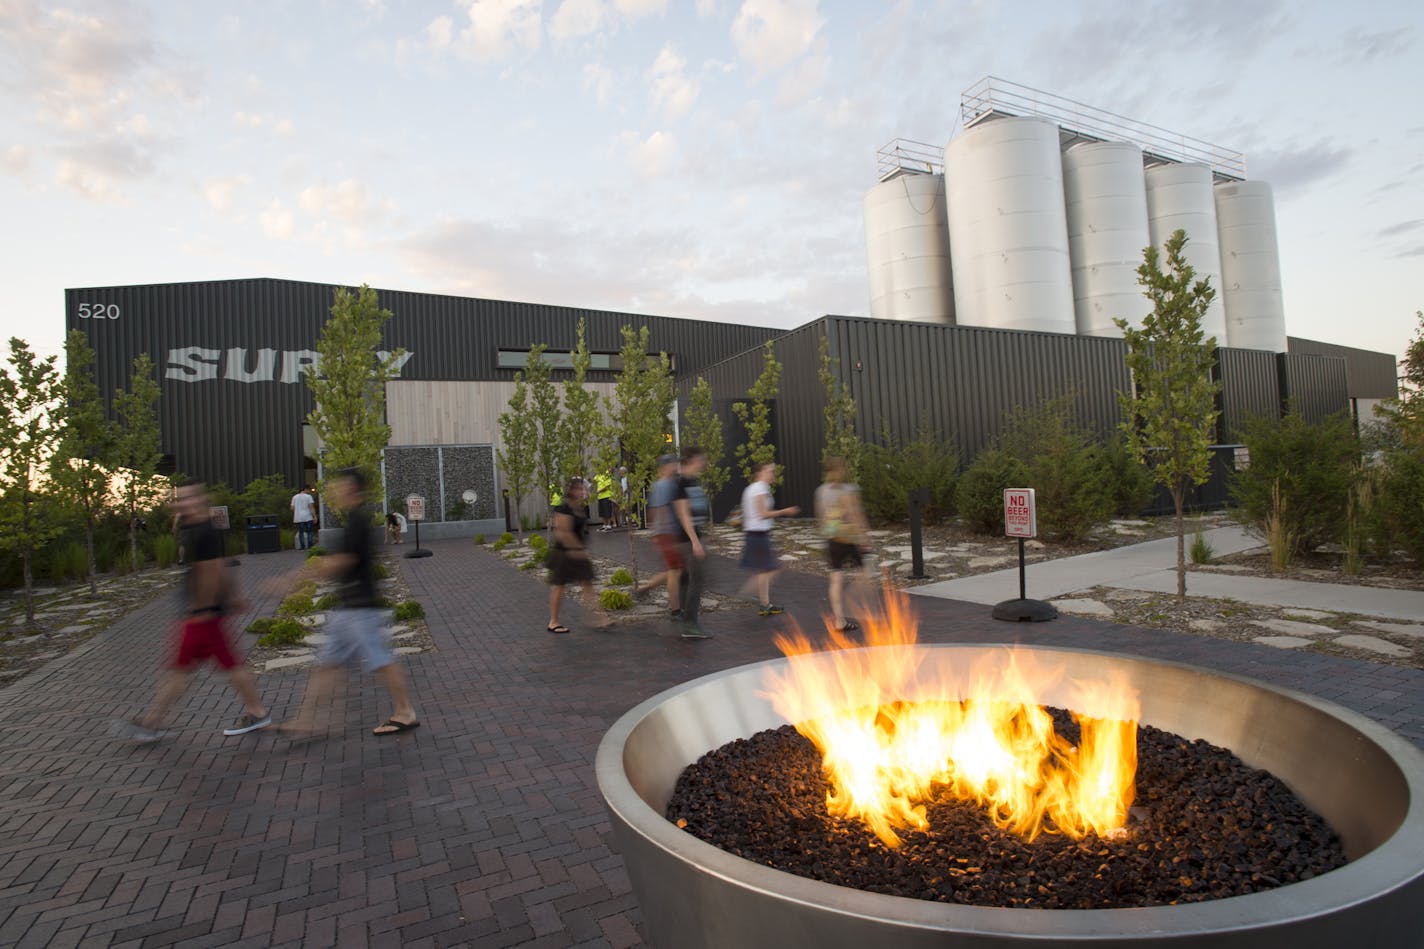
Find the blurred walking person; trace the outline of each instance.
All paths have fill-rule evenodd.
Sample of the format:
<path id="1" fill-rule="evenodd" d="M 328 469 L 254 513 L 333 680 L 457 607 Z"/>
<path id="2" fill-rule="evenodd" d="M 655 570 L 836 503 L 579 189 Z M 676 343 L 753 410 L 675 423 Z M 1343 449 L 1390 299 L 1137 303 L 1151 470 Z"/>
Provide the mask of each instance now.
<path id="1" fill-rule="evenodd" d="M 338 551 L 316 558 L 286 578 L 279 578 L 270 584 L 275 593 L 314 576 L 338 582 L 339 603 L 322 631 L 327 635 L 316 655 L 317 667 L 311 675 L 298 715 L 280 728 L 294 740 L 306 740 L 318 733 L 317 709 L 329 702 L 345 666 L 358 660 L 378 675 L 394 706 L 391 716 L 371 732 L 378 736 L 398 734 L 419 727 L 419 719 L 412 703 L 407 679 L 392 650 L 386 610 L 381 606 L 375 584 L 372 516 L 365 502 L 367 478 L 359 469 L 351 468 L 339 471 L 328 487 L 329 502 L 346 518 Z"/>
<path id="2" fill-rule="evenodd" d="M 814 497 L 815 511 L 821 534 L 827 541 L 827 557 L 830 568 L 829 595 L 835 630 L 852 632 L 860 627 L 847 617 L 844 606 L 845 567 L 860 568 L 869 549 L 869 530 L 857 486 L 849 481 L 848 465 L 844 457 L 832 456 L 824 464 L 824 483 L 817 488 Z"/>
<path id="3" fill-rule="evenodd" d="M 661 586 L 666 586 L 668 608 L 672 619 L 681 619 L 679 595 L 681 576 L 684 570 L 684 563 L 678 549 L 678 526 L 672 502 L 677 492 L 679 460 L 677 454 L 664 454 L 658 458 L 658 477 L 649 490 L 647 514 L 654 541 L 662 557 L 664 569 L 637 588 L 637 594 L 643 595 Z"/>
<path id="4" fill-rule="evenodd" d="M 292 497 L 290 504 L 295 532 L 296 548 L 300 550 L 309 549 L 314 544 L 315 502 L 308 487 L 304 487 Z"/>
<path id="5" fill-rule="evenodd" d="M 772 603 L 770 597 L 771 579 L 780 566 L 771 539 L 771 531 L 776 518 L 800 514 L 800 507 L 775 508 L 770 484 L 776 478 L 777 468 L 774 462 L 762 461 L 754 464 L 752 481 L 743 492 L 741 500 L 744 542 L 741 566 L 755 575 L 760 616 L 768 616 L 782 614 L 785 609 Z"/>
<path id="6" fill-rule="evenodd" d="M 566 483 L 562 502 L 552 510 L 554 542 L 548 557 L 549 581 L 550 587 L 548 633 L 566 634 L 571 630 L 558 619 L 565 588 L 570 583 L 581 584 L 584 606 L 589 612 L 601 617 L 595 628 L 606 628 L 611 622 L 598 605 L 594 590 L 594 571 L 587 545 L 588 531 L 587 486 L 582 478 L 573 478 Z"/>
<path id="7" fill-rule="evenodd" d="M 683 450 L 678 479 L 673 492 L 672 507 L 679 555 L 687 572 L 680 585 L 680 612 L 678 618 L 684 639 L 702 639 L 711 636 L 699 624 L 701 597 L 705 579 L 705 551 L 699 530 L 708 522 L 709 501 L 699 479 L 707 464 L 706 454 L 699 446 L 688 446 Z"/>
<path id="8" fill-rule="evenodd" d="M 182 595 L 184 615 L 175 628 L 170 663 L 148 710 L 141 717 L 120 727 L 123 736 L 138 742 L 154 742 L 166 734 L 162 727 L 168 713 L 185 692 L 196 669 L 211 658 L 227 676 L 245 705 L 245 714 L 223 734 L 231 737 L 270 726 L 270 714 L 257 692 L 254 679 L 244 662 L 235 655 L 224 624 L 226 614 L 241 605 L 219 533 L 211 524 L 208 513 L 210 501 L 204 484 L 192 482 L 177 486 L 171 506 L 176 521 L 182 521 L 182 548 L 188 563 Z"/>

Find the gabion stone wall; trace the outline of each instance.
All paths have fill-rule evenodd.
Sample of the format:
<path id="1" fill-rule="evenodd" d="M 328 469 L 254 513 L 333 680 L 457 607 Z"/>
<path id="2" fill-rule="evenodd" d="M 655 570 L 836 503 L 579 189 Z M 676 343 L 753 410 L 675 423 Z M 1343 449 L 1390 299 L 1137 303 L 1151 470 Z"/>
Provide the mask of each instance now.
<path id="1" fill-rule="evenodd" d="M 494 449 L 489 445 L 463 445 L 459 446 L 395 446 L 386 448 L 384 465 L 387 497 L 391 509 L 405 513 L 405 499 L 413 493 L 426 499 L 426 524 L 457 520 L 489 519 L 496 517 Z M 477 499 L 472 505 L 464 501 L 465 491 L 473 491 Z"/>
<path id="2" fill-rule="evenodd" d="M 496 505 L 495 476 L 495 460 L 492 446 L 484 445 L 442 446 L 445 495 L 444 520 L 484 520 L 502 516 Z M 473 504 L 466 501 L 466 492 L 473 492 L 475 497 Z"/>

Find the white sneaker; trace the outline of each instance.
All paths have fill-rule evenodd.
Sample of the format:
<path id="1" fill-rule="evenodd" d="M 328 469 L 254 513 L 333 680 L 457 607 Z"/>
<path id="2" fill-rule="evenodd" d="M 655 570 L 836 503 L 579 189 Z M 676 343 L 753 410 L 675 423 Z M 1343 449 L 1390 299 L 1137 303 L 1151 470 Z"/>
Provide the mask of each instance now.
<path id="1" fill-rule="evenodd" d="M 235 726 L 223 730 L 223 735 L 227 737 L 237 736 L 270 726 L 272 722 L 270 712 L 259 718 L 245 713 Z"/>

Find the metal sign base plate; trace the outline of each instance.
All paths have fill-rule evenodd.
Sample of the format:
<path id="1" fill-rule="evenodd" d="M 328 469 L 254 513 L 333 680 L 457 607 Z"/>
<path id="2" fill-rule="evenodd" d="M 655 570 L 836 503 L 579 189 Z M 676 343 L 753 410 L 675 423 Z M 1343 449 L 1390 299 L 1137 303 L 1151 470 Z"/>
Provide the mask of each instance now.
<path id="1" fill-rule="evenodd" d="M 1010 622 L 1044 622 L 1056 619 L 1059 614 L 1055 607 L 1046 602 L 1032 599 L 1014 599 L 1000 602 L 993 607 L 992 614 L 995 619 Z"/>

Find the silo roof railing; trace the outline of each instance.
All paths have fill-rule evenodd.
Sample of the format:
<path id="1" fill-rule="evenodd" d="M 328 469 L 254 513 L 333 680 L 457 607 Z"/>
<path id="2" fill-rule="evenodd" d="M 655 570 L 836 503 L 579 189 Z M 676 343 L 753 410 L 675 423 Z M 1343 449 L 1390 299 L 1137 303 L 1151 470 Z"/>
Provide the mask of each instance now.
<path id="1" fill-rule="evenodd" d="M 1206 164 L 1217 176 L 1233 179 L 1245 179 L 1246 165 L 1244 153 L 1109 112 L 1100 108 L 988 75 L 961 94 L 961 117 L 964 128 L 993 117 L 1008 116 L 1036 116 L 1050 119 L 1078 139 L 1131 142 L 1140 146 L 1148 158 L 1176 162 Z"/>
<path id="2" fill-rule="evenodd" d="M 878 179 L 883 182 L 904 174 L 942 174 L 944 170 L 943 148 L 925 143 L 903 138 L 895 138 L 877 151 L 877 169 Z"/>

